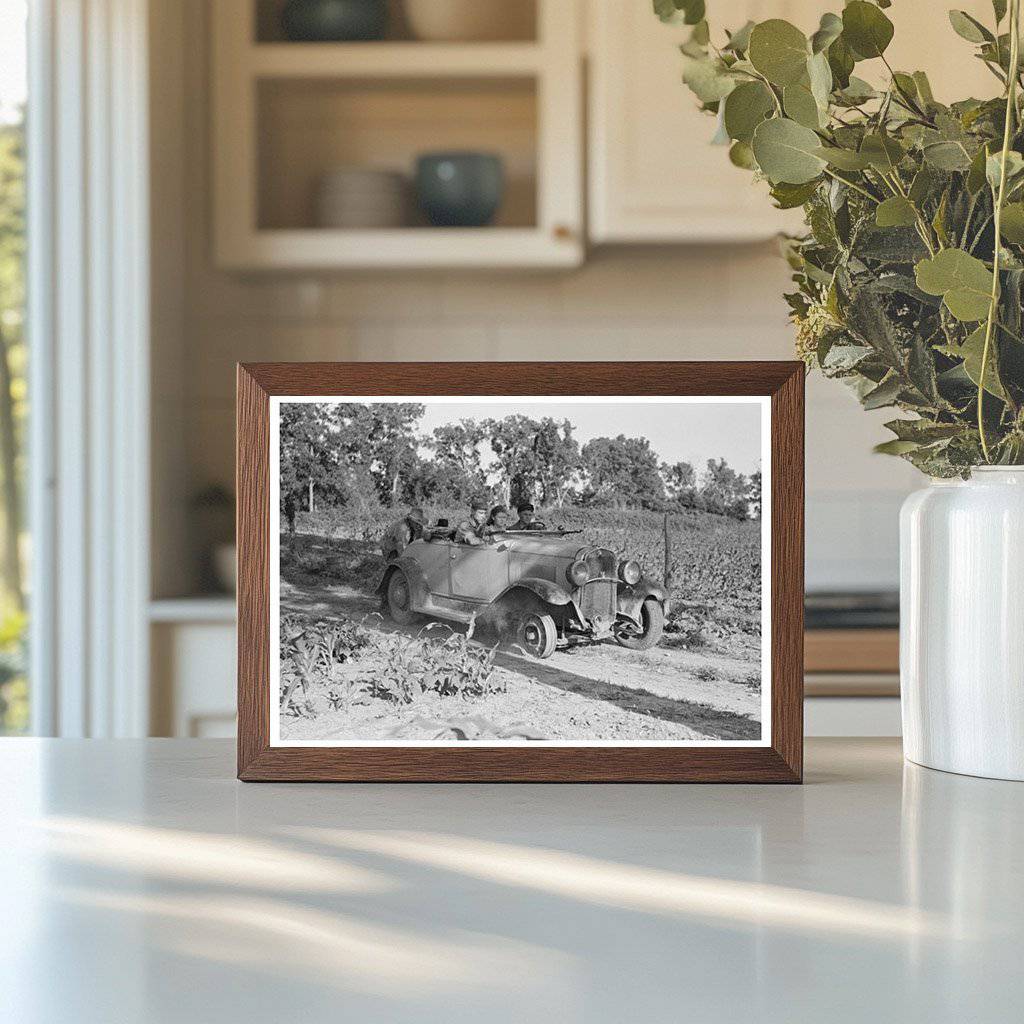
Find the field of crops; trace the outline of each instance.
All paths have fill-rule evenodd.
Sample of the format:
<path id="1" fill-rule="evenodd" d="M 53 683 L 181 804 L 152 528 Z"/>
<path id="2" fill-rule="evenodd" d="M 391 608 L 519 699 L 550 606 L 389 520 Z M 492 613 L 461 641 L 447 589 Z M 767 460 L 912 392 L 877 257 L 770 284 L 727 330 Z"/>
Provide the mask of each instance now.
<path id="1" fill-rule="evenodd" d="M 503 691 L 502 675 L 494 671 L 493 663 L 498 644 L 488 647 L 472 643 L 472 631 L 464 634 L 439 623 L 428 624 L 414 637 L 372 629 L 373 621 L 356 622 L 348 619 L 317 620 L 307 616 L 284 614 L 280 626 L 280 703 L 282 714 L 296 718 L 314 718 L 327 709 L 349 713 L 355 704 L 375 702 L 405 706 L 446 697 L 451 703 L 470 702 Z"/>

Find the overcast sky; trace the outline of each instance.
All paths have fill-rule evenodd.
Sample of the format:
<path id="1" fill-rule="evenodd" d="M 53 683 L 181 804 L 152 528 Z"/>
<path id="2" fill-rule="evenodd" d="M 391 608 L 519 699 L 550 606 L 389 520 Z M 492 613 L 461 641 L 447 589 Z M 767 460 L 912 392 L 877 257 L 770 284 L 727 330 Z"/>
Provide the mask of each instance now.
<path id="1" fill-rule="evenodd" d="M 547 416 L 560 420 L 568 418 L 575 427 L 574 436 L 581 446 L 595 437 L 612 437 L 623 434 L 629 437 L 646 437 L 662 462 L 686 461 L 700 470 L 710 458 L 723 458 L 737 471 L 748 475 L 760 468 L 761 440 L 760 420 L 762 407 L 756 402 L 710 402 L 695 404 L 684 402 L 647 402 L 643 403 L 611 402 L 529 402 L 501 403 L 431 402 L 427 401 L 426 412 L 419 425 L 421 431 L 430 432 L 439 425 L 464 419 L 499 418 L 519 413 L 537 419 Z"/>

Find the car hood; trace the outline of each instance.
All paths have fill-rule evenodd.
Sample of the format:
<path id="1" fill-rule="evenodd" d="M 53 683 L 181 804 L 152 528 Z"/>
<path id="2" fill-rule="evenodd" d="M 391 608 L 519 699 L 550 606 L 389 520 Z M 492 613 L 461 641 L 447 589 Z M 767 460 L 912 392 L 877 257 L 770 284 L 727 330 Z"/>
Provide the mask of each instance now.
<path id="1" fill-rule="evenodd" d="M 571 559 L 575 557 L 576 553 L 587 546 L 582 538 L 574 536 L 564 538 L 555 536 L 526 537 L 522 535 L 508 534 L 503 538 L 503 543 L 507 543 L 512 551 L 534 554 L 563 557 Z"/>

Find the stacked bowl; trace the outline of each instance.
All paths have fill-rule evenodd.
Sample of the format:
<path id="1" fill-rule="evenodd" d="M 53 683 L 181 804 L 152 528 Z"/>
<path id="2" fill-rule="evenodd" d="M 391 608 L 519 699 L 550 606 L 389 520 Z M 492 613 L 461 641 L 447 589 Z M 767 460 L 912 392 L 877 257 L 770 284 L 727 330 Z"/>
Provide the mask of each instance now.
<path id="1" fill-rule="evenodd" d="M 409 220 L 409 185 L 406 177 L 399 172 L 362 167 L 339 167 L 327 173 L 321 178 L 315 199 L 315 219 L 320 228 L 354 229 L 397 228 L 405 226 Z"/>

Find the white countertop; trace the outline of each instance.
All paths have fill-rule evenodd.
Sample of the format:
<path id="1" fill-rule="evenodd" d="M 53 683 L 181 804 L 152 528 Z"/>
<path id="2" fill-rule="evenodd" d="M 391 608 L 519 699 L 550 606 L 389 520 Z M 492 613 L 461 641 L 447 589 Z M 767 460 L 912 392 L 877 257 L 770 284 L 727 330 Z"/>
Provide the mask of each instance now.
<path id="1" fill-rule="evenodd" d="M 1004 1022 L 1018 1018 L 1024 1003 L 1024 785 L 945 775 L 902 763 L 897 740 L 810 740 L 805 786 L 243 785 L 234 781 L 234 744 L 223 741 L 78 741 L 0 740 L 0 1020 L 4 1024 L 274 1022 L 617 1022 Z"/>

